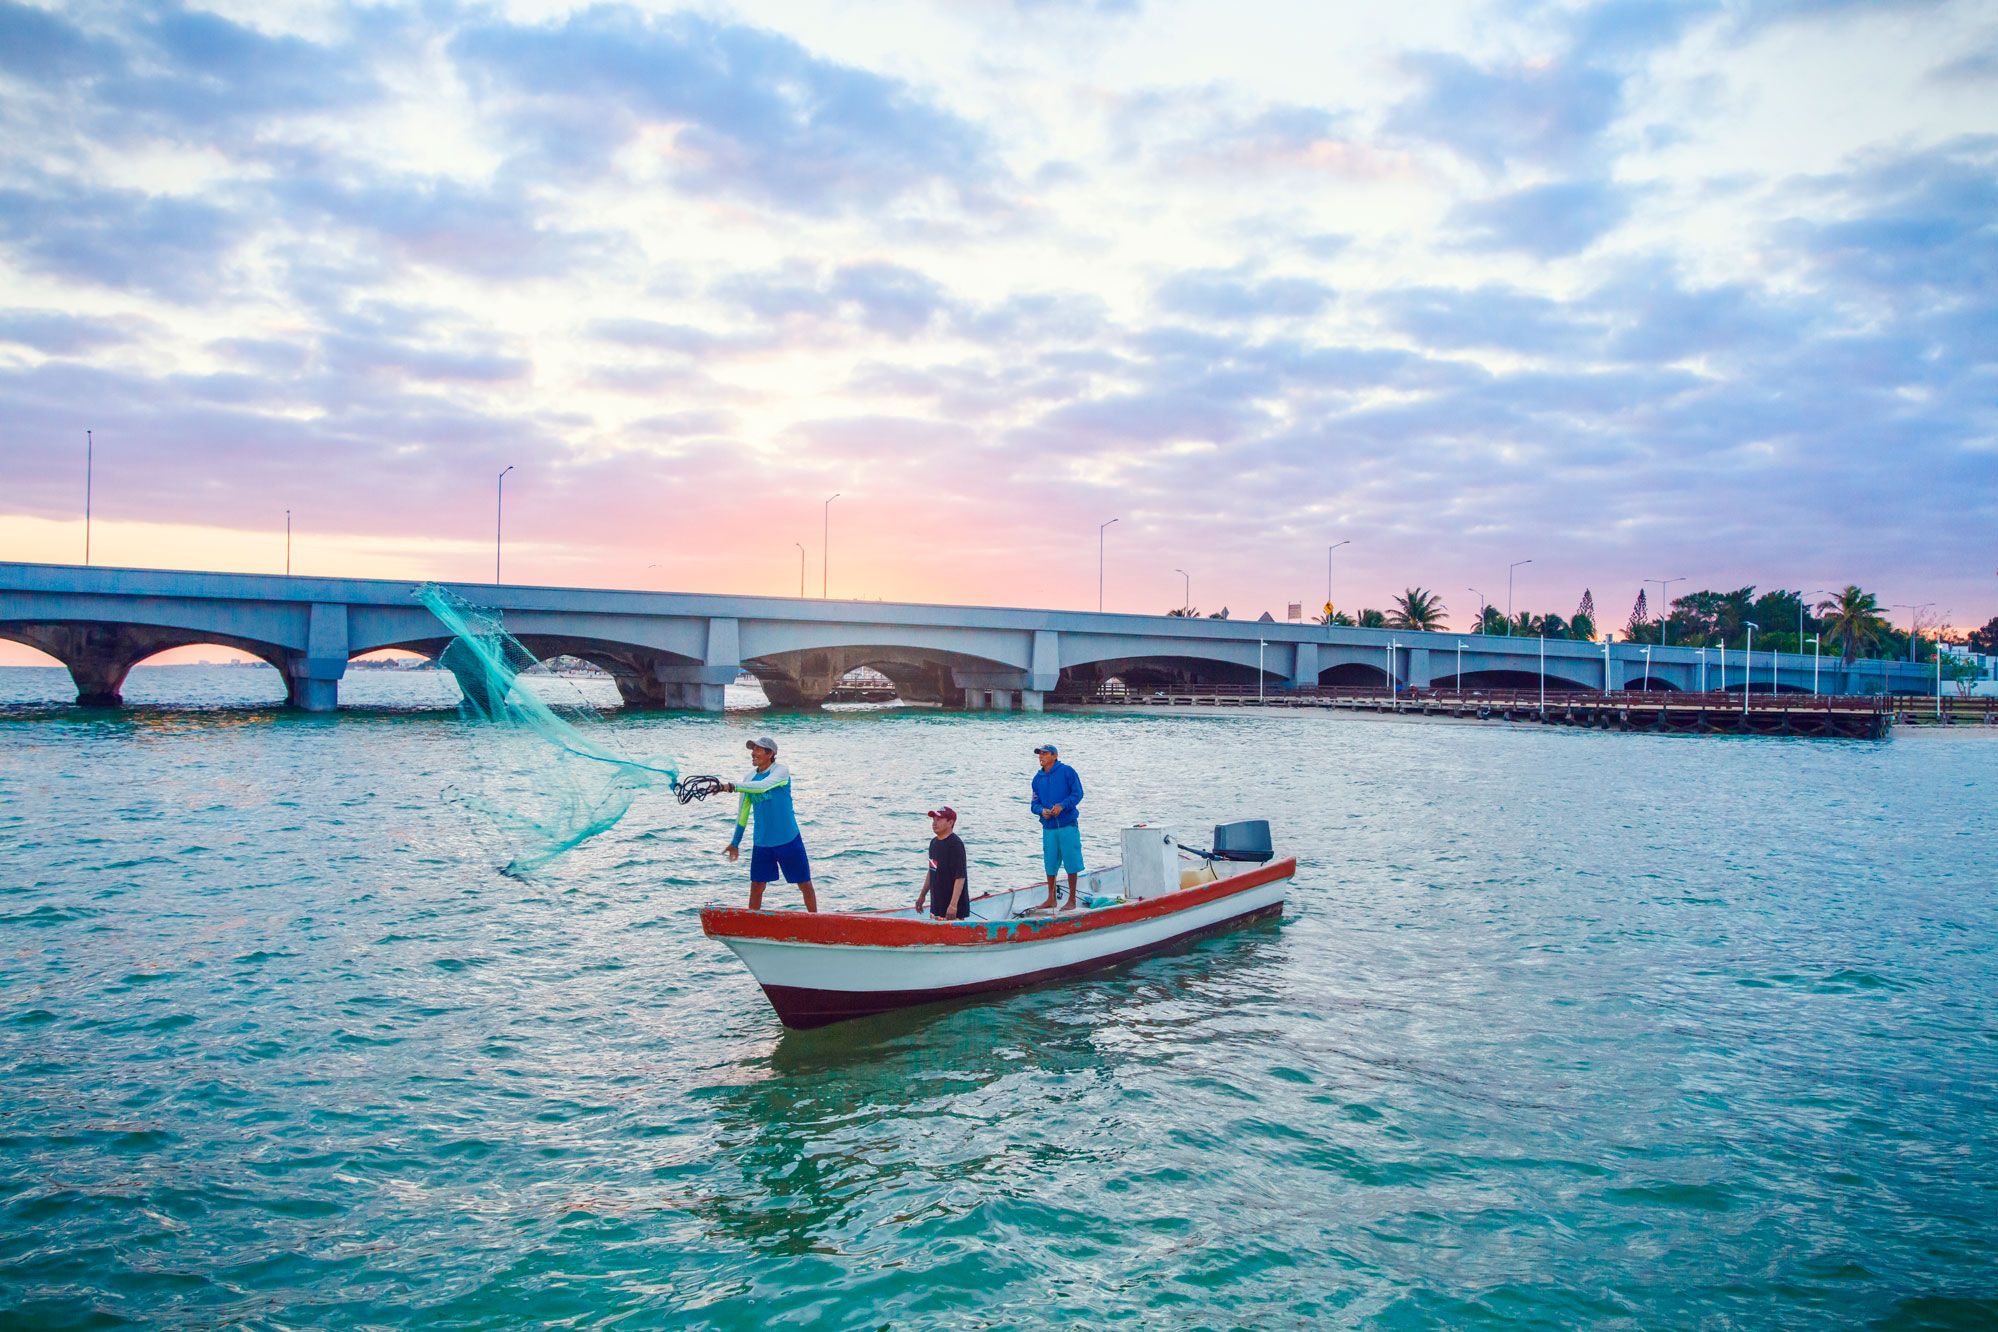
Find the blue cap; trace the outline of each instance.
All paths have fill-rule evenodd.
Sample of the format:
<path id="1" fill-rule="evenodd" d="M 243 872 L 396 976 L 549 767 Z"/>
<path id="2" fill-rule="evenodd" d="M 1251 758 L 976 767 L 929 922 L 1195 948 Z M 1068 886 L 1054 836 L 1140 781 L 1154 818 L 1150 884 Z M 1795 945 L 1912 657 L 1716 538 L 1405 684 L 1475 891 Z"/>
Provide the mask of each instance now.
<path id="1" fill-rule="evenodd" d="M 1035 748 L 1034 753 L 1044 753 L 1059 755 L 1058 747 L 1052 743 L 1047 743 Z"/>

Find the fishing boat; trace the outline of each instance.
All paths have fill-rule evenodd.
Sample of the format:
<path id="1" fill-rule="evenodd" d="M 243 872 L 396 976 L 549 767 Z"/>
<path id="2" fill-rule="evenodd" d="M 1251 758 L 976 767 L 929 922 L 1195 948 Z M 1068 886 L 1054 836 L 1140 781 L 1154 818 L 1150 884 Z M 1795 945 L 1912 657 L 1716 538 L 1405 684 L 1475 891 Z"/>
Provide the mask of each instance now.
<path id="1" fill-rule="evenodd" d="M 1045 884 L 974 896 L 966 920 L 941 920 L 909 908 L 813 913 L 709 907 L 701 912 L 704 933 L 730 948 L 753 973 L 785 1027 L 812 1028 L 899 1009 L 1067 980 L 1281 913 L 1297 861 L 1274 856 L 1268 822 L 1253 820 L 1217 826 L 1210 849 L 1182 848 L 1166 829 L 1142 825 L 1122 832 L 1123 864 L 1080 876 L 1077 908 L 1047 911 Z"/>

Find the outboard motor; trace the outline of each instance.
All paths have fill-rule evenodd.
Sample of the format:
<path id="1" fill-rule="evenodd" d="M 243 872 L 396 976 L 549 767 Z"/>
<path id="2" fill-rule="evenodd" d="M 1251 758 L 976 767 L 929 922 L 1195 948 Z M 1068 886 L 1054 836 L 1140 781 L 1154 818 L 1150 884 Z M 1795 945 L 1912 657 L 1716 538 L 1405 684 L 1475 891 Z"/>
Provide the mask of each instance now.
<path id="1" fill-rule="evenodd" d="M 1214 859 L 1262 864 L 1275 858 L 1269 821 L 1257 819 L 1241 821 L 1215 826 L 1211 854 Z"/>

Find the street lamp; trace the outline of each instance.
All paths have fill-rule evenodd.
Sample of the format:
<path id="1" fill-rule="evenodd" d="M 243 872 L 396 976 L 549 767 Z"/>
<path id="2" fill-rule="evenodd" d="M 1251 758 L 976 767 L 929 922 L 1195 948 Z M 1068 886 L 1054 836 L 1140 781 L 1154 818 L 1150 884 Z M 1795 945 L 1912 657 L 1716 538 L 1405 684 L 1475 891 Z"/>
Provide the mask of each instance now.
<path id="1" fill-rule="evenodd" d="M 1686 581 L 1685 575 L 1670 579 L 1649 579 L 1641 580 L 1645 585 L 1656 584 L 1662 589 L 1659 604 L 1659 614 L 1661 630 L 1661 646 L 1670 645 L 1667 638 L 1668 626 L 1668 593 L 1669 585 L 1678 581 Z"/>
<path id="2" fill-rule="evenodd" d="M 1545 664 L 1545 652 L 1546 638 L 1544 632 L 1539 637 L 1539 706 L 1544 722 L 1546 685 Z"/>
<path id="3" fill-rule="evenodd" d="M 1387 647 L 1388 659 L 1388 679 L 1391 695 L 1391 701 L 1398 704 L 1398 683 L 1396 677 L 1397 654 L 1399 645 L 1398 640 L 1391 638 Z"/>
<path id="4" fill-rule="evenodd" d="M 1646 691 L 1651 691 L 1655 684 L 1650 674 L 1651 668 L 1651 645 L 1643 645 L 1641 650 L 1645 660 L 1645 672 L 1644 687 Z"/>
<path id="5" fill-rule="evenodd" d="M 1819 694 L 1819 667 L 1821 659 L 1820 650 L 1820 636 L 1812 635 L 1809 639 L 1813 645 L 1813 681 L 1812 692 L 1814 697 Z"/>
<path id="6" fill-rule="evenodd" d="M 1464 639 L 1460 636 L 1457 646 L 1457 660 L 1456 683 L 1458 697 L 1461 701 L 1463 691 L 1462 684 Z"/>
<path id="7" fill-rule="evenodd" d="M 1483 593 L 1474 587 L 1466 589 L 1480 597 L 1480 613 L 1477 632 L 1482 636 L 1485 632 L 1485 625 L 1487 602 Z"/>
<path id="8" fill-rule="evenodd" d="M 1524 564 L 1533 562 L 1531 558 L 1515 562 L 1508 567 L 1507 635 L 1510 636 L 1512 632 L 1513 590 L 1513 570 Z"/>
<path id="9" fill-rule="evenodd" d="M 1173 571 L 1182 573 L 1184 581 L 1184 595 L 1182 613 L 1183 618 L 1190 615 L 1190 576 L 1182 569 L 1177 568 Z"/>
<path id="10" fill-rule="evenodd" d="M 1935 603 L 1923 603 L 1915 605 L 1896 604 L 1891 608 L 1898 609 L 1909 609 L 1911 613 L 1910 622 L 1910 654 L 1908 660 L 1912 663 L 1916 660 L 1918 643 L 1915 613 L 1922 609 L 1932 608 Z"/>
<path id="11" fill-rule="evenodd" d="M 85 566 L 89 566 L 91 562 L 91 507 L 94 455 L 94 432 L 87 429 L 86 474 L 86 523 Z"/>
<path id="12" fill-rule="evenodd" d="M 504 476 L 515 468 L 510 465 L 498 475 L 496 490 L 496 538 L 495 561 L 495 586 L 501 583 L 501 548 L 503 509 L 503 488 Z"/>
<path id="13" fill-rule="evenodd" d="M 285 513 L 286 525 L 286 544 L 285 573 L 288 578 L 291 572 L 291 510 L 287 509 Z"/>
<path id="14" fill-rule="evenodd" d="M 829 592 L 829 514 L 830 504 L 842 495 L 836 492 L 824 502 L 822 517 L 822 599 L 827 599 Z"/>
<path id="15" fill-rule="evenodd" d="M 1704 695 L 1707 691 L 1707 648 L 1702 647 L 1697 650 L 1700 660 L 1700 693 Z"/>
<path id="16" fill-rule="evenodd" d="M 1099 613 L 1103 612 L 1104 558 L 1104 535 L 1108 526 L 1118 522 L 1118 517 L 1099 525 Z"/>
<path id="17" fill-rule="evenodd" d="M 1264 700 L 1264 651 L 1267 641 L 1259 639 L 1258 668 L 1258 699 L 1260 705 Z"/>
<path id="18" fill-rule="evenodd" d="M 1606 635 L 1603 646 L 1605 662 L 1605 674 L 1603 690 L 1606 697 L 1611 691 L 1611 646 L 1613 635 Z"/>
<path id="19" fill-rule="evenodd" d="M 1332 552 L 1342 546 L 1351 543 L 1349 538 L 1327 547 L 1327 591 L 1325 601 L 1326 609 L 1325 613 L 1329 624 L 1333 601 L 1332 594 Z"/>
<path id="20" fill-rule="evenodd" d="M 1752 689 L 1752 633 L 1760 626 L 1753 622 L 1744 621 L 1746 632 L 1744 655 L 1744 684 L 1743 717 L 1745 722 L 1748 714 L 1749 696 Z"/>
<path id="21" fill-rule="evenodd" d="M 805 593 L 806 561 L 806 551 L 801 542 L 793 541 L 800 553 L 800 598 L 804 599 Z"/>

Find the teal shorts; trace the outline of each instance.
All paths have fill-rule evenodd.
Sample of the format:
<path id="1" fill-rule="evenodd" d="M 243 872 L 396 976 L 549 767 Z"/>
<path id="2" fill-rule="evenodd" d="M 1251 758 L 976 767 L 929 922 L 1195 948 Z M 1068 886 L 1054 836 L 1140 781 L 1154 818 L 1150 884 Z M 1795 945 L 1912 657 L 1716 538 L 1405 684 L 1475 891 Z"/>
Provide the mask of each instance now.
<path id="1" fill-rule="evenodd" d="M 1063 828 L 1043 827 L 1043 853 L 1045 873 L 1052 876 L 1065 867 L 1069 873 L 1080 874 L 1084 871 L 1079 825 L 1071 825 Z"/>

